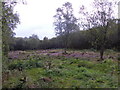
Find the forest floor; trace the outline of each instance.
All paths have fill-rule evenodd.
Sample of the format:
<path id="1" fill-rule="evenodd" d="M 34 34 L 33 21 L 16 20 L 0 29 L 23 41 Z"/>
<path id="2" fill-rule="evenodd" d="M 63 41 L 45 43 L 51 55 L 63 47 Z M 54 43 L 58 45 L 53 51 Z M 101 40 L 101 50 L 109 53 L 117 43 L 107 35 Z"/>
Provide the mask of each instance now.
<path id="1" fill-rule="evenodd" d="M 68 49 L 67 54 L 64 54 L 62 49 L 50 49 L 46 50 L 40 50 L 20 51 L 13 51 L 9 52 L 9 56 L 8 60 L 6 60 L 7 65 L 3 67 L 3 88 L 117 88 L 118 86 L 118 70 L 119 72 L 118 63 L 118 56 L 120 52 L 116 52 L 112 50 L 107 50 L 104 55 L 104 59 L 103 61 L 99 61 L 99 52 L 95 51 L 87 50 L 69 50 Z"/>

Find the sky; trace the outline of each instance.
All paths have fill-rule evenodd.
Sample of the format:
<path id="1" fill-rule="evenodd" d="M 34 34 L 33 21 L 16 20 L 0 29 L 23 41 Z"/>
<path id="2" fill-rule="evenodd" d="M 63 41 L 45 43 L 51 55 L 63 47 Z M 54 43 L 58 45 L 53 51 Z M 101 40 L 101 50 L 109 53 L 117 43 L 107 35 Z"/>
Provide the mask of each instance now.
<path id="1" fill-rule="evenodd" d="M 74 13 L 76 17 L 79 17 L 79 14 L 78 14 L 80 6 L 82 5 L 86 5 L 84 6 L 89 8 L 85 9 L 88 10 L 86 9 L 90 10 L 92 7 L 92 1 L 94 0 L 26 0 L 27 4 L 24 4 L 26 5 L 20 3 L 15 6 L 14 11 L 15 13 L 16 11 L 19 15 L 20 21 L 20 23 L 14 31 L 17 34 L 14 36 L 19 37 L 28 37 L 32 35 L 33 34 L 34 34 L 38 35 L 39 39 L 41 39 L 42 40 L 45 36 L 49 38 L 49 39 L 55 37 L 55 31 L 54 26 L 53 24 L 54 20 L 53 16 L 56 14 L 56 10 L 58 7 L 62 7 L 63 4 L 68 1 L 68 2 L 72 3 L 73 9 L 74 9 Z"/>
<path id="2" fill-rule="evenodd" d="M 56 14 L 56 10 L 58 7 L 62 7 L 63 4 L 68 1 L 71 3 L 72 3 L 73 8 L 75 13 L 74 13 L 76 17 L 80 16 L 78 15 L 79 9 L 82 4 L 89 5 L 90 5 L 91 2 L 88 2 L 88 0 L 26 0 L 27 4 L 24 5 L 20 3 L 15 6 L 14 12 L 17 12 L 19 14 L 20 22 L 21 22 L 14 31 L 17 34 L 14 36 L 19 37 L 28 37 L 32 35 L 33 34 L 39 35 L 37 36 L 41 39 L 43 39 L 45 36 L 49 38 L 55 37 L 55 33 L 54 26 L 53 24 L 54 20 L 53 16 Z M 89 0 L 91 1 L 93 0 Z"/>

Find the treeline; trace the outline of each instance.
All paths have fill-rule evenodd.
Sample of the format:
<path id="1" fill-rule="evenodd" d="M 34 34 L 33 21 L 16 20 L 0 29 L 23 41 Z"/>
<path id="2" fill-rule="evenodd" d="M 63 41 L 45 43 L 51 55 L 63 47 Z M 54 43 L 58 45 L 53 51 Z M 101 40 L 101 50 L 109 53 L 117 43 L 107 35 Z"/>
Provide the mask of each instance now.
<path id="1" fill-rule="evenodd" d="M 60 35 L 62 36 L 58 36 L 51 39 L 49 39 L 46 37 L 43 38 L 43 40 L 40 40 L 37 35 L 34 35 L 34 34 L 28 38 L 26 36 L 25 38 L 19 37 L 20 38 L 14 37 L 13 42 L 14 43 L 10 44 L 10 50 L 33 50 L 46 49 L 50 49 L 65 48 L 64 40 L 64 36 Z M 99 45 L 92 45 L 91 41 L 92 42 L 94 42 L 94 40 L 95 36 L 90 34 L 95 31 L 94 30 L 94 29 L 92 30 L 84 30 L 78 31 L 71 33 L 70 34 L 68 40 L 69 38 L 68 43 L 68 47 L 66 48 L 73 49 L 93 49 L 91 48 L 99 50 Z M 111 49 L 120 50 L 119 45 L 118 47 L 119 42 L 118 37 L 119 36 L 118 33 L 118 29 L 113 29 L 115 30 L 109 30 L 109 34 L 107 36 L 107 42 L 106 47 L 107 49 Z M 99 36 L 99 33 L 98 34 Z"/>
<path id="2" fill-rule="evenodd" d="M 13 30 L 17 27 L 17 24 L 19 24 L 19 16 L 18 14 L 13 12 L 15 10 L 13 10 L 16 4 L 17 6 L 17 3 L 13 1 L 9 2 L 3 2 L 2 5 L 2 18 L 0 18 L 0 19 L 2 22 L 2 28 L 1 26 L 2 32 L 2 51 L 3 55 L 8 56 L 9 49 L 10 50 L 30 50 L 47 49 L 60 48 L 64 48 L 65 52 L 67 48 L 74 49 L 89 49 L 93 48 L 100 51 L 100 56 L 102 61 L 103 57 L 103 55 L 105 50 L 109 48 L 110 49 L 120 50 L 120 36 L 119 23 L 119 19 L 115 19 L 115 18 L 113 15 L 114 11 L 112 9 L 114 5 L 114 3 L 106 0 L 101 1 L 97 0 L 99 1 L 94 0 L 93 4 L 94 4 L 93 12 L 86 12 L 86 9 L 82 6 L 79 11 L 80 18 L 76 18 L 73 11 L 74 11 L 72 7 L 72 3 L 68 2 L 64 3 L 62 6 L 57 8 L 56 10 L 56 14 L 53 16 L 55 20 L 53 23 L 55 28 L 55 31 L 57 36 L 51 39 L 48 39 L 46 36 L 43 40 L 39 40 L 38 36 L 37 35 L 33 35 L 28 38 L 18 38 L 14 37 L 15 32 L 14 34 Z M 84 30 L 79 30 L 82 28 Z"/>

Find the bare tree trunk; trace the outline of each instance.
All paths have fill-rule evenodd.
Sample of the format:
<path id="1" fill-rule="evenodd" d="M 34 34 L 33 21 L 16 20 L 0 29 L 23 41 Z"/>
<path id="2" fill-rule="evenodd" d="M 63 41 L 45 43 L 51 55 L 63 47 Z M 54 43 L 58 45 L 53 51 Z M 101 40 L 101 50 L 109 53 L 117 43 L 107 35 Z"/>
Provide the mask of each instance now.
<path id="1" fill-rule="evenodd" d="M 100 50 L 100 60 L 101 60 L 105 59 L 103 58 L 104 52 L 104 47 L 102 46 Z"/>
<path id="2" fill-rule="evenodd" d="M 69 35 L 66 35 L 65 38 L 64 43 L 65 49 L 64 50 L 64 54 L 67 54 L 68 44 L 68 40 L 69 36 L 68 38 Z"/>

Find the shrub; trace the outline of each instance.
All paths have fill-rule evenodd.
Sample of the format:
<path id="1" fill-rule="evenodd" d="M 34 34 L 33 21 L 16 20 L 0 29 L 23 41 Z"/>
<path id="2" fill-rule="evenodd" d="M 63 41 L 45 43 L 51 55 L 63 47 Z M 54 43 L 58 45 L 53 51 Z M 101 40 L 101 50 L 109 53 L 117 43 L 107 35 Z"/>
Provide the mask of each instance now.
<path id="1" fill-rule="evenodd" d="M 119 54 L 117 59 L 120 61 L 120 54 Z"/>
<path id="2" fill-rule="evenodd" d="M 45 75 L 50 76 L 62 76 L 62 74 L 60 70 L 61 69 L 54 69 L 50 70 L 47 70 Z"/>
<path id="3" fill-rule="evenodd" d="M 94 67 L 94 63 L 93 62 L 85 61 L 80 61 L 78 65 L 78 67 L 83 67 L 90 68 Z"/>
<path id="4" fill-rule="evenodd" d="M 12 70 L 22 68 L 23 70 L 23 64 L 22 63 L 24 62 L 20 61 L 15 61 L 11 63 L 8 67 L 9 70 Z"/>
<path id="5" fill-rule="evenodd" d="M 23 60 L 25 61 L 22 60 L 20 61 L 15 61 L 9 64 L 8 68 L 9 70 L 20 69 L 18 68 L 24 69 L 28 69 L 33 68 L 42 67 L 43 66 L 40 61 L 36 60 L 25 60 L 27 61 Z"/>

